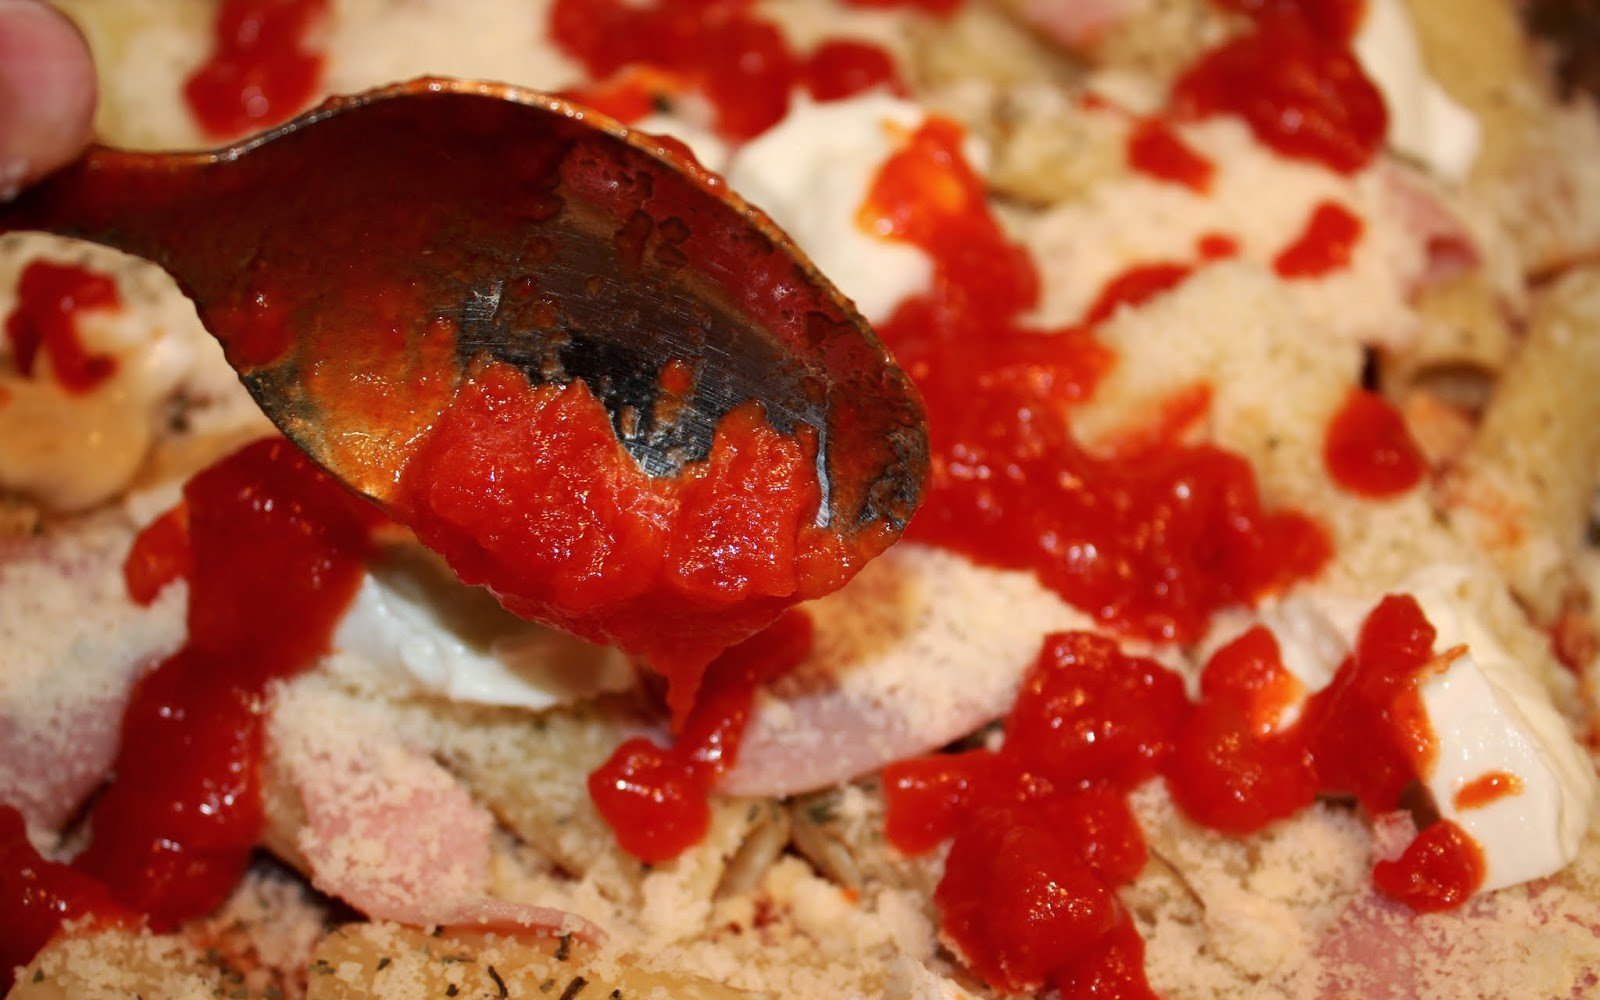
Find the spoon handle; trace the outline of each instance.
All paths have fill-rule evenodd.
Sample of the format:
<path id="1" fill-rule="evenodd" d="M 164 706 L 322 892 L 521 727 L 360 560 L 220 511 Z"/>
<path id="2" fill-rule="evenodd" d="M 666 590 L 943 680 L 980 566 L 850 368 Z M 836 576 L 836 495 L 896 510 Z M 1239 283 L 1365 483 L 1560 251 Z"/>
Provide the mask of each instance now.
<path id="1" fill-rule="evenodd" d="M 23 192 L 13 202 L 0 204 L 0 232 L 35 230 L 88 240 L 151 260 L 170 272 L 183 285 L 191 276 L 184 264 L 193 251 L 184 249 L 190 242 L 172 236 L 212 214 L 215 200 L 204 196 L 202 179 L 212 174 L 207 168 L 217 160 L 214 153 L 141 153 L 96 146 L 73 164 Z"/>

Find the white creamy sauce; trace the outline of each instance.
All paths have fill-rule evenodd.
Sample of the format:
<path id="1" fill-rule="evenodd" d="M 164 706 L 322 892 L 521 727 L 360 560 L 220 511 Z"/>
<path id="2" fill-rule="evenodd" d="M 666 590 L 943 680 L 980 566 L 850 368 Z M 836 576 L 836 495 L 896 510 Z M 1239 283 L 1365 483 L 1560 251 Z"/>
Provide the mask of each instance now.
<path id="1" fill-rule="evenodd" d="M 881 165 L 925 119 L 920 106 L 876 91 L 842 100 L 820 104 L 801 99 L 783 121 L 736 151 L 725 174 L 731 188 L 768 213 L 871 322 L 883 322 L 900 301 L 929 287 L 933 264 L 920 249 L 867 231 L 856 218 Z"/>
<path id="2" fill-rule="evenodd" d="M 1400 0 L 1369 0 L 1353 48 L 1364 70 L 1380 90 L 1389 114 L 1389 144 L 1397 152 L 1419 161 L 1442 177 L 1460 181 L 1471 169 L 1482 143 L 1481 128 L 1474 114 L 1452 98 L 1427 71 L 1412 23 Z"/>

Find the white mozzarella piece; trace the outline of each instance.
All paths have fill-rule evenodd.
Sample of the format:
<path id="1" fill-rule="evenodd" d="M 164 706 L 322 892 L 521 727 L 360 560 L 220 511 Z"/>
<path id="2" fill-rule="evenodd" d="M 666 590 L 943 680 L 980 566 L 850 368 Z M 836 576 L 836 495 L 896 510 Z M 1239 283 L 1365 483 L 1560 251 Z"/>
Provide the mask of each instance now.
<path id="1" fill-rule="evenodd" d="M 1450 780 L 1469 780 L 1497 770 L 1515 774 L 1525 790 L 1522 795 L 1499 800 L 1503 805 L 1468 811 L 1489 814 L 1472 820 L 1488 839 L 1481 839 L 1490 880 L 1484 888 L 1508 885 L 1554 871 L 1575 859 L 1600 798 L 1595 773 L 1565 722 L 1527 669 L 1465 607 L 1459 595 L 1469 572 L 1461 567 L 1438 567 L 1415 578 L 1410 588 L 1437 633 L 1435 648 L 1440 652 L 1464 645 L 1470 654 L 1422 687 L 1424 706 L 1438 741 L 1439 773 L 1451 759 L 1463 760 L 1447 775 L 1436 773 L 1428 782 L 1441 814 L 1455 820 L 1476 837 L 1474 826 L 1450 812 L 1456 788 Z M 1527 811 L 1519 826 L 1508 818 L 1513 807 Z M 1534 873 L 1511 878 L 1517 870 Z M 1471 679 L 1468 665 L 1482 680 Z"/>
<path id="2" fill-rule="evenodd" d="M 1417 574 L 1399 591 L 1412 594 L 1437 632 L 1435 651 L 1462 650 L 1445 668 L 1425 678 L 1418 687 L 1423 709 L 1436 741 L 1436 757 L 1423 782 L 1441 816 L 1458 824 L 1484 851 L 1486 892 L 1553 874 L 1575 859 L 1600 797 L 1594 774 L 1569 728 L 1526 669 L 1470 611 L 1464 595 L 1469 569 L 1441 564 Z M 1372 603 L 1328 594 L 1296 594 L 1261 609 L 1255 618 L 1275 634 L 1285 668 L 1305 686 L 1300 699 L 1285 708 L 1277 726 L 1292 725 L 1310 696 L 1327 685 L 1355 643 Z M 1506 780 L 1510 791 L 1474 807 L 1469 799 L 1458 806 L 1458 792 L 1492 775 Z M 1249 623 L 1238 623 L 1229 632 L 1242 631 Z"/>
<path id="3" fill-rule="evenodd" d="M 152 266 L 105 249 L 32 233 L 6 237 L 0 257 L 0 320 L 8 320 L 19 306 L 17 287 L 27 267 L 37 260 L 84 268 L 115 280 L 121 305 L 84 309 L 73 317 L 74 331 L 88 353 L 112 359 L 112 375 L 86 391 L 70 392 L 56 379 L 48 351 L 40 350 L 32 375 L 24 377 L 15 365 L 8 340 L 0 337 L 0 487 L 22 494 L 55 511 L 85 510 L 114 497 L 131 483 L 160 429 L 166 406 L 181 385 L 206 369 L 227 368 L 219 346 L 200 327 L 192 306 L 172 289 L 168 278 Z"/>
<path id="4" fill-rule="evenodd" d="M 334 649 L 354 656 L 390 680 L 451 700 L 541 710 L 629 687 L 634 677 L 626 657 L 617 650 L 592 645 L 517 618 L 499 608 L 487 594 L 444 577 L 411 572 L 367 574 L 334 635 Z"/>
<path id="5" fill-rule="evenodd" d="M 1558 766 L 1512 696 L 1496 688 L 1469 653 L 1464 653 L 1420 685 L 1419 694 L 1436 740 L 1437 756 L 1425 783 L 1441 816 L 1456 823 L 1481 846 L 1485 864 L 1485 879 L 1479 891 L 1489 891 L 1552 874 L 1574 858 L 1579 844 L 1564 835 L 1564 816 L 1570 809 Z M 1475 807 L 1456 801 L 1461 790 L 1491 775 L 1509 778 L 1507 793 Z"/>
<path id="6" fill-rule="evenodd" d="M 858 220 L 858 213 L 883 162 L 898 148 L 902 139 L 923 123 L 924 111 L 917 105 L 876 91 L 824 104 L 799 100 L 784 120 L 735 152 L 726 174 L 730 187 L 768 213 L 871 322 L 883 322 L 901 300 L 928 288 L 932 274 L 932 262 L 916 247 L 868 231 Z"/>
<path id="7" fill-rule="evenodd" d="M 1261 621 L 1273 634 L 1278 646 L 1282 665 L 1302 686 L 1300 697 L 1285 705 L 1275 725 L 1279 729 L 1292 725 L 1298 720 L 1306 700 L 1329 683 L 1350 650 L 1350 645 L 1326 615 L 1321 612 L 1312 601 L 1298 596 L 1291 596 L 1261 610 Z"/>
<path id="8" fill-rule="evenodd" d="M 1354 50 L 1364 70 L 1379 88 L 1389 114 L 1389 145 L 1398 152 L 1420 161 L 1442 177 L 1459 181 L 1469 173 L 1481 147 L 1481 127 L 1473 113 L 1453 99 L 1426 70 L 1415 30 L 1400 0 L 1370 0 L 1354 42 Z"/>

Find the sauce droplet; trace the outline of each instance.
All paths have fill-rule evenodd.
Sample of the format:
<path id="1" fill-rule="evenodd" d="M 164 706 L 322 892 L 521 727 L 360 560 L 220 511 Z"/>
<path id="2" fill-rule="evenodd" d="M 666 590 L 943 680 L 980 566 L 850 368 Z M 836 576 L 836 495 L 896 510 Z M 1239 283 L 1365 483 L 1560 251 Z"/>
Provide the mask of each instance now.
<path id="1" fill-rule="evenodd" d="M 1279 276 L 1288 279 L 1303 279 L 1320 278 L 1347 267 L 1364 228 L 1361 219 L 1344 206 L 1334 202 L 1322 202 L 1312 212 L 1302 233 L 1274 259 L 1274 269 Z"/>
<path id="2" fill-rule="evenodd" d="M 1173 110 L 1182 117 L 1197 118 L 1229 113 L 1244 119 L 1258 140 L 1285 156 L 1317 162 L 1342 173 L 1352 173 L 1367 165 L 1381 148 L 1388 132 L 1388 115 L 1381 95 L 1348 47 L 1348 32 L 1329 31 L 1324 14 L 1332 10 L 1336 25 L 1346 23 L 1342 5 L 1268 3 L 1240 5 L 1253 14 L 1252 27 L 1203 56 L 1174 85 Z"/>
<path id="3" fill-rule="evenodd" d="M 1481 775 L 1463 784 L 1456 792 L 1453 798 L 1455 807 L 1459 810 L 1480 809 L 1504 798 L 1520 795 L 1524 787 L 1521 778 L 1516 774 L 1504 771 L 1493 771 Z"/>
<path id="4" fill-rule="evenodd" d="M 627 739 L 587 780 L 591 799 L 625 851 L 647 863 L 661 863 L 677 856 L 703 839 L 710 822 L 709 796 L 716 779 L 735 763 L 757 687 L 786 673 L 804 659 L 812 645 L 811 619 L 802 611 L 793 608 L 766 629 L 727 650 L 708 668 L 703 688 L 671 747 L 662 747 L 644 738 Z"/>
<path id="5" fill-rule="evenodd" d="M 69 393 L 80 395 L 91 391 L 114 375 L 118 366 L 115 357 L 91 352 L 80 338 L 77 324 L 83 311 L 120 308 L 121 302 L 115 283 L 107 276 L 81 267 L 37 260 L 25 267 L 17 287 L 17 304 L 4 323 L 16 367 L 24 377 L 33 378 L 41 351 L 48 360 L 56 382 Z"/>
<path id="6" fill-rule="evenodd" d="M 1188 188 L 1198 193 L 1204 193 L 1209 190 L 1215 170 L 1214 164 L 1179 137 L 1170 124 L 1157 119 L 1148 119 L 1138 123 L 1129 137 L 1127 145 L 1128 162 L 1134 169 L 1161 180 Z"/>
<path id="7" fill-rule="evenodd" d="M 1386 399 L 1372 392 L 1357 389 L 1351 392 L 1329 425 L 1324 444 L 1324 462 L 1330 477 L 1339 487 L 1355 495 L 1375 500 L 1388 499 L 1407 492 L 1421 481 L 1426 465 L 1420 450 L 1411 436 L 1402 416 Z"/>
<path id="8" fill-rule="evenodd" d="M 216 17 L 212 51 L 207 61 L 188 78 L 182 92 L 195 119 L 208 137 L 229 139 L 281 123 L 308 105 L 315 95 L 321 80 L 322 56 L 311 49 L 311 39 L 327 15 L 327 0 L 223 0 Z"/>

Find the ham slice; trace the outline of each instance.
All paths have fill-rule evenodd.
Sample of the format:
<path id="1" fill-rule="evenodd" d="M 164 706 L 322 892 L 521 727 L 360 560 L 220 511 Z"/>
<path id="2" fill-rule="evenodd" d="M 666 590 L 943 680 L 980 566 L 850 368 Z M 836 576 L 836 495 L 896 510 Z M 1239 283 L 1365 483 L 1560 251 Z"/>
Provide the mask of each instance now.
<path id="1" fill-rule="evenodd" d="M 582 917 L 556 909 L 507 901 L 490 895 L 491 836 L 495 821 L 458 781 L 424 751 L 383 730 L 370 718 L 319 719 L 326 704 L 309 712 L 302 692 L 277 706 L 273 727 L 275 752 L 304 808 L 305 824 L 298 833 L 296 844 L 315 887 L 344 901 L 370 917 L 418 926 L 457 926 L 546 935 L 572 934 L 586 940 L 599 940 L 601 931 Z"/>
<path id="2" fill-rule="evenodd" d="M 1462 220 L 1428 184 L 1413 171 L 1385 160 L 1376 168 L 1381 172 L 1385 197 L 1389 208 L 1408 230 L 1416 236 L 1424 248 L 1425 263 L 1412 291 L 1419 292 L 1445 284 L 1454 278 L 1481 265 L 1482 256 L 1475 238 Z"/>
<path id="3" fill-rule="evenodd" d="M 1021 0 L 1020 17 L 1047 38 L 1071 50 L 1080 51 L 1093 47 L 1106 32 L 1137 12 L 1138 0 Z"/>
<path id="4" fill-rule="evenodd" d="M 107 519 L 85 521 L 42 536 L 0 541 L 0 643 L 0 800 L 17 807 L 35 832 L 61 831 L 103 781 L 113 761 L 119 740 L 121 717 L 133 685 L 142 672 L 181 644 L 184 629 L 181 593 L 167 594 L 146 609 L 131 602 L 125 593 L 120 564 L 132 532 L 124 523 Z"/>

